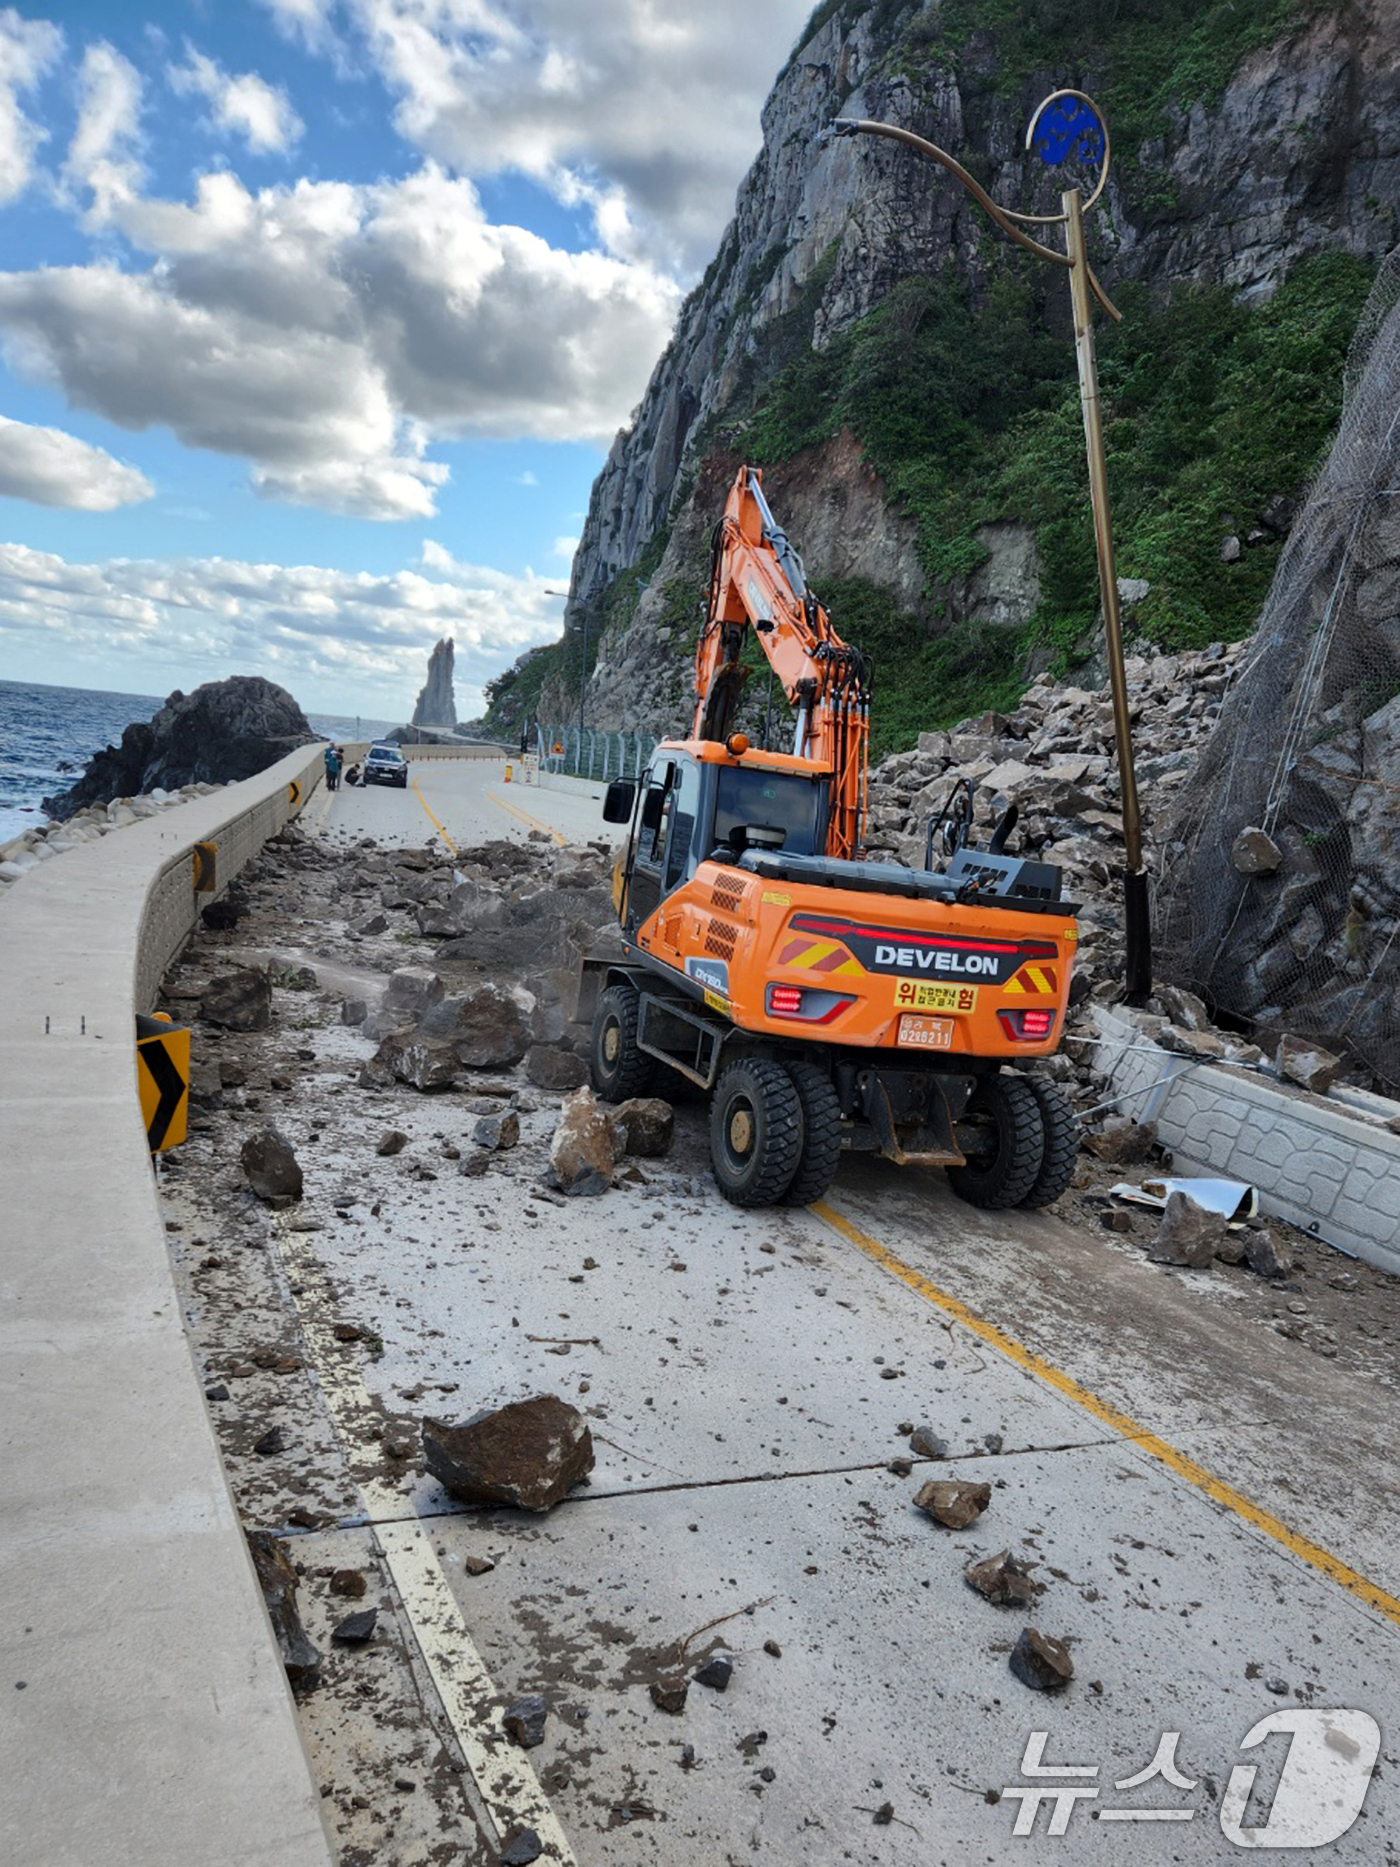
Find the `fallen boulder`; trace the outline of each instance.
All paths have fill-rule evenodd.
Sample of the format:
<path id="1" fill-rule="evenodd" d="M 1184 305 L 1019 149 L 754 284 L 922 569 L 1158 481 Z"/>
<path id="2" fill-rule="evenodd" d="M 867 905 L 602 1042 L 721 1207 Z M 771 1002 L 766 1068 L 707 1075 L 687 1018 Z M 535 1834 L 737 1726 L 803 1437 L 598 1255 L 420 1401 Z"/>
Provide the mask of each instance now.
<path id="1" fill-rule="evenodd" d="M 287 1676 L 294 1689 L 308 1689 L 318 1682 L 321 1655 L 304 1630 L 296 1603 L 298 1577 L 280 1539 L 265 1531 L 246 1532 L 246 1538 Z"/>
<path id="2" fill-rule="evenodd" d="M 1007 1549 L 996 1554 L 972 1563 L 965 1568 L 964 1577 L 967 1584 L 989 1601 L 998 1606 L 1027 1606 L 1035 1600 L 1037 1587 L 1028 1570 L 1012 1556 Z"/>
<path id="3" fill-rule="evenodd" d="M 944 1526 L 953 1529 L 964 1529 L 981 1515 L 990 1502 L 991 1488 L 988 1483 L 954 1480 L 930 1480 L 920 1487 L 913 1500 L 914 1504 Z"/>
<path id="4" fill-rule="evenodd" d="M 1249 1269 L 1264 1277 L 1286 1276 L 1293 1268 L 1293 1256 L 1288 1246 L 1267 1228 L 1255 1229 L 1251 1227 L 1245 1232 L 1243 1258 Z"/>
<path id="5" fill-rule="evenodd" d="M 449 1039 L 423 1037 L 422 1033 L 390 1034 L 383 1039 L 372 1062 L 395 1079 L 426 1093 L 451 1088 L 461 1069 L 457 1049 Z"/>
<path id="6" fill-rule="evenodd" d="M 658 1158 L 669 1152 L 674 1140 L 674 1113 L 671 1104 L 660 1098 L 632 1098 L 617 1105 L 613 1111 L 612 1120 L 621 1131 L 625 1153 L 644 1158 Z"/>
<path id="7" fill-rule="evenodd" d="M 367 1026 L 368 1034 L 376 1037 L 413 1030 L 432 1009 L 442 1001 L 445 991 L 442 980 L 430 969 L 419 967 L 404 967 L 391 974 L 382 999 Z"/>
<path id="8" fill-rule="evenodd" d="M 525 1063 L 525 1071 L 529 1080 L 538 1087 L 552 1091 L 569 1091 L 580 1087 L 587 1081 L 588 1071 L 584 1060 L 576 1055 L 550 1044 L 535 1044 L 529 1050 Z"/>
<path id="9" fill-rule="evenodd" d="M 1074 1669 L 1070 1655 L 1063 1642 L 1042 1634 L 1034 1628 L 1024 1628 L 1009 1656 L 1009 1665 L 1014 1675 L 1032 1690 L 1051 1691 L 1063 1689 L 1073 1677 Z"/>
<path id="10" fill-rule="evenodd" d="M 423 1420 L 422 1435 L 427 1469 L 455 1496 L 470 1502 L 502 1504 L 537 1512 L 548 1511 L 594 1467 L 592 1436 L 580 1412 L 556 1396 L 543 1395 L 478 1414 L 457 1426 L 433 1419 Z"/>
<path id="11" fill-rule="evenodd" d="M 1316 1094 L 1325 1094 L 1336 1080 L 1343 1066 L 1342 1060 L 1320 1046 L 1286 1033 L 1282 1038 L 1276 1056 L 1276 1066 L 1283 1077 Z"/>
<path id="12" fill-rule="evenodd" d="M 249 968 L 242 968 L 232 972 L 218 975 L 211 980 L 201 995 L 200 1015 L 205 1022 L 238 1031 L 266 1030 L 271 1024 L 272 992 L 270 982 L 262 972 Z"/>
<path id="13" fill-rule="evenodd" d="M 244 1141 L 240 1154 L 241 1163 L 251 1188 L 258 1198 L 271 1203 L 287 1204 L 303 1197 L 303 1173 L 290 1142 L 275 1126 L 268 1126 Z"/>
<path id="14" fill-rule="evenodd" d="M 1207 1210 L 1179 1189 L 1169 1193 L 1157 1233 L 1148 1250 L 1148 1257 L 1155 1262 L 1198 1269 L 1210 1267 L 1226 1231 L 1226 1221 L 1220 1213 Z"/>
<path id="15" fill-rule="evenodd" d="M 454 1044 L 459 1062 L 469 1068 L 512 1066 L 524 1057 L 529 1045 L 527 1013 L 513 993 L 498 984 L 486 983 L 464 993 L 452 995 L 433 1007 L 417 1028 L 416 1036 L 447 1039 Z"/>
<path id="16" fill-rule="evenodd" d="M 581 1087 L 567 1098 L 551 1143 L 549 1173 L 552 1185 L 570 1196 L 604 1193 L 612 1184 L 613 1174 L 622 1151 L 620 1137 L 612 1119 L 612 1111 L 603 1109 L 588 1087 Z"/>
<path id="17" fill-rule="evenodd" d="M 480 1116 L 474 1126 L 472 1139 L 478 1146 L 494 1151 L 504 1151 L 512 1149 L 518 1144 L 520 1136 L 519 1116 L 513 1109 Z"/>
<path id="18" fill-rule="evenodd" d="M 524 1695 L 503 1712 L 503 1722 L 508 1735 L 522 1748 L 534 1748 L 544 1741 L 548 1709 L 543 1694 L 532 1693 Z"/>

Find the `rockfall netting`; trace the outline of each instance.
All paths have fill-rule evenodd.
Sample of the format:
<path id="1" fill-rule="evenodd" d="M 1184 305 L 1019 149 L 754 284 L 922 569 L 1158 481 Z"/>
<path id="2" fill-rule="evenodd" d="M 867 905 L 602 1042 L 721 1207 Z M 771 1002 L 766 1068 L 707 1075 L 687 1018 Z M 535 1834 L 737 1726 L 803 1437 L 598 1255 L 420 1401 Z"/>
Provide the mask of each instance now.
<path id="1" fill-rule="evenodd" d="M 1184 786 L 1162 845 L 1157 918 L 1160 974 L 1201 993 L 1219 1010 L 1273 1031 L 1288 1030 L 1350 1054 L 1388 1085 L 1400 1085 L 1400 526 L 1400 254 L 1397 248 L 1380 272 L 1348 358 L 1344 410 L 1336 442 L 1290 533 L 1253 643 L 1195 772 Z"/>

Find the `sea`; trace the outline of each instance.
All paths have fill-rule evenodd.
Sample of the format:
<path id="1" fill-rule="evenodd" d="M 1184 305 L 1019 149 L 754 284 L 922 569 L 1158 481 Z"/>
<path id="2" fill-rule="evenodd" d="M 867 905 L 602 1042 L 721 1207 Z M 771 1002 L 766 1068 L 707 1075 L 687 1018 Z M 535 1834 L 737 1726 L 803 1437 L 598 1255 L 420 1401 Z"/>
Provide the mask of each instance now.
<path id="1" fill-rule="evenodd" d="M 73 785 L 95 753 L 118 743 L 127 724 L 151 719 L 164 703 L 163 697 L 0 681 L 0 844 L 47 819 L 39 801 Z M 393 729 L 391 722 L 376 719 L 307 714 L 314 732 L 328 739 L 367 739 Z"/>

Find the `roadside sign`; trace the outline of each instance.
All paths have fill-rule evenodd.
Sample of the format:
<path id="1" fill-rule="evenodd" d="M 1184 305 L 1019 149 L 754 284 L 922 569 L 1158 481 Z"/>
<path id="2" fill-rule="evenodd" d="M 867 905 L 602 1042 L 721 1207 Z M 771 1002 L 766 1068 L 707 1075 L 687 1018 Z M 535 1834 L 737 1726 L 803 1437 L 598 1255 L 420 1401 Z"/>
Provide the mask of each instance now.
<path id="1" fill-rule="evenodd" d="M 136 1021 L 138 1084 L 141 1107 L 150 1152 L 157 1153 L 178 1145 L 186 1139 L 191 1040 L 190 1031 L 160 1016 L 150 1017 L 137 1014 Z"/>
<path id="2" fill-rule="evenodd" d="M 217 892 L 217 842 L 195 842 L 192 853 L 192 874 L 193 888 L 196 893 Z"/>

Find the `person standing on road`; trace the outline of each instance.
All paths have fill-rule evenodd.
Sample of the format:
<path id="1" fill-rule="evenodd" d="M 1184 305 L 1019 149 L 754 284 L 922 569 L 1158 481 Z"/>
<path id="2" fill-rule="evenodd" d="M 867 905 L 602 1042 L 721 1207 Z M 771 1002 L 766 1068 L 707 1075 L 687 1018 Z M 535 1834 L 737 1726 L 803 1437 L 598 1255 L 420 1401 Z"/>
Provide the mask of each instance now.
<path id="1" fill-rule="evenodd" d="M 342 765 L 341 749 L 333 745 L 329 745 L 324 755 L 324 759 L 327 790 L 333 792 L 337 789 Z"/>

